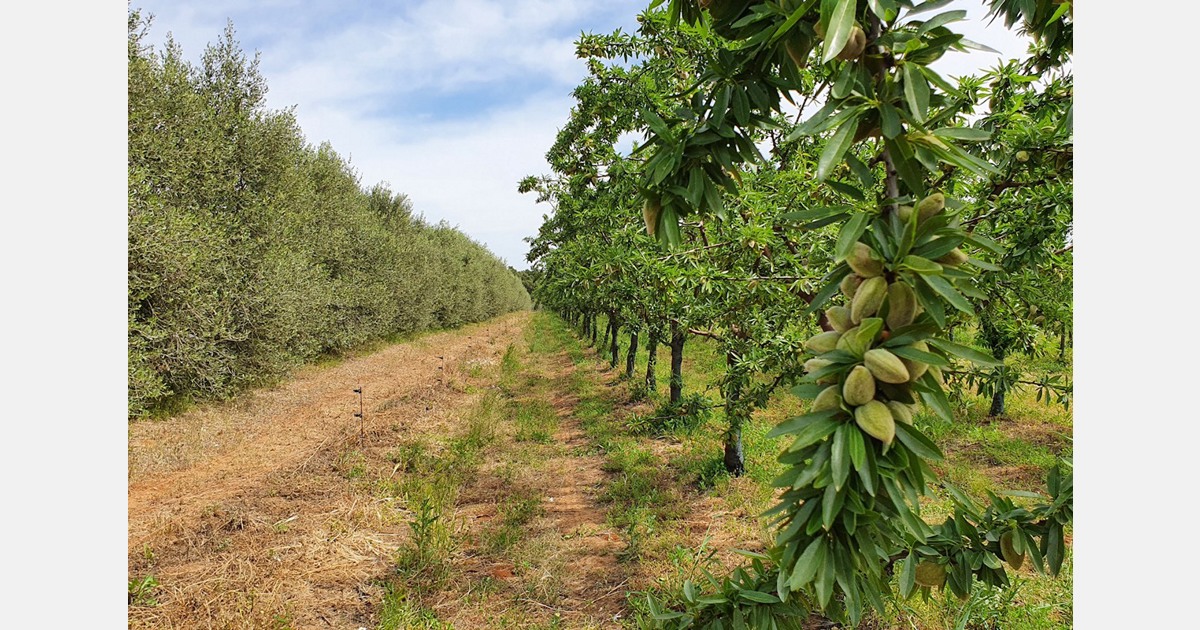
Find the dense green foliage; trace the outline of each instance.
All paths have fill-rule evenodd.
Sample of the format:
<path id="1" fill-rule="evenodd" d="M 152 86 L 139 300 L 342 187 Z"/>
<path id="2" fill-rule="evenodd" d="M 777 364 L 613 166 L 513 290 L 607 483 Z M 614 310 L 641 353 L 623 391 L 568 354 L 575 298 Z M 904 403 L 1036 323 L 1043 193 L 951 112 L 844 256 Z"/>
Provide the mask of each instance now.
<path id="1" fill-rule="evenodd" d="M 324 354 L 346 350 L 373 339 L 472 322 L 531 306 L 521 279 L 495 255 L 446 224 L 431 225 L 415 214 L 408 199 L 381 184 L 364 190 L 350 165 L 327 144 L 316 147 L 307 144 L 290 110 L 274 111 L 265 108 L 266 86 L 254 60 L 247 59 L 228 28 L 219 42 L 208 47 L 199 66 L 187 62 L 173 41 L 157 53 L 143 43 L 150 22 L 135 11 L 129 15 L 128 50 L 128 393 L 130 417 L 140 417 L 183 400 L 220 398 Z"/>
<path id="2" fill-rule="evenodd" d="M 1070 388 L 1057 373 L 1026 380 L 1003 361 L 1012 353 L 1031 352 L 1040 336 L 1069 336 L 1072 202 L 1071 136 L 1071 7 L 1047 0 L 990 3 L 994 14 L 1021 26 L 1033 41 L 1028 60 L 952 84 L 929 66 L 948 52 L 980 47 L 947 27 L 967 17 L 940 0 L 654 0 L 640 17 L 638 35 L 584 36 L 577 47 L 592 73 L 578 89 L 571 122 L 547 156 L 557 177 L 527 178 L 521 187 L 555 206 L 528 257 L 543 274 L 535 295 L 588 334 L 600 314 L 609 320 L 615 366 L 617 329 L 663 326 L 715 340 L 724 356 L 725 470 L 744 473 L 740 428 L 781 384 L 813 406 L 767 434 L 794 440 L 778 460 L 789 468 L 774 481 L 782 492 L 770 515 L 776 528 L 767 590 L 739 595 L 753 604 L 798 604 L 852 626 L 893 598 L 941 590 L 966 598 L 976 583 L 1002 587 L 1027 554 L 1036 570 L 1056 575 L 1064 559 L 1064 527 L 1072 521 L 1070 466 L 1050 472 L 1044 494 L 1024 493 L 1022 506 L 998 496 L 983 510 L 955 491 L 954 517 L 937 526 L 922 519 L 921 503 L 940 482 L 932 467 L 943 455 L 912 414 L 918 403 L 944 422 L 956 422 L 947 393 L 972 388 L 994 397 L 999 415 L 1005 391 L 1024 383 L 1067 403 Z M 719 594 L 690 600 L 685 614 L 658 614 L 669 627 L 723 627 L 731 600 Z M 647 140 L 628 157 L 616 153 L 612 141 L 618 134 L 641 131 Z M 972 329 L 983 349 L 953 341 Z"/>

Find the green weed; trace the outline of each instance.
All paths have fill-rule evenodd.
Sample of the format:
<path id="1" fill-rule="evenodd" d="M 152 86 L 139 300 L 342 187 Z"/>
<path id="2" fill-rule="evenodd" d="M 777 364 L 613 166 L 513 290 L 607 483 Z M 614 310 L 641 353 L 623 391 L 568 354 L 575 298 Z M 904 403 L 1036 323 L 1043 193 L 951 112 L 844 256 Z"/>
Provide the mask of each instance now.
<path id="1" fill-rule="evenodd" d="M 154 596 L 154 592 L 159 585 L 157 579 L 152 575 L 147 575 L 141 578 L 131 579 L 128 584 L 128 605 L 133 606 L 141 606 L 150 607 L 157 606 L 158 603 Z"/>

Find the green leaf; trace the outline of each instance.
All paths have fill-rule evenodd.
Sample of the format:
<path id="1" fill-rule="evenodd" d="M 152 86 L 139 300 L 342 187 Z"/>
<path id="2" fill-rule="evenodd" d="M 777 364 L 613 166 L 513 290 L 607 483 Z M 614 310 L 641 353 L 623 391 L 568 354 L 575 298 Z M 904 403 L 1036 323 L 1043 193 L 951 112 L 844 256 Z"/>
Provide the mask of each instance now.
<path id="1" fill-rule="evenodd" d="M 1070 10 L 1072 6 L 1072 2 L 1061 2 L 1058 8 L 1046 23 L 1046 27 L 1057 21 Z"/>
<path id="2" fill-rule="evenodd" d="M 962 20 L 967 16 L 967 11 L 963 10 L 955 10 L 941 13 L 922 23 L 915 33 L 918 37 L 940 26 Z"/>
<path id="3" fill-rule="evenodd" d="M 924 197 L 926 193 L 922 174 L 914 163 L 911 146 L 903 136 L 899 136 L 894 139 L 885 138 L 884 143 L 890 154 L 897 172 L 903 182 L 912 194 L 918 197 Z"/>
<path id="4" fill-rule="evenodd" d="M 863 465 L 855 467 L 864 487 L 871 496 L 875 496 L 876 492 L 876 487 L 875 483 L 877 471 L 874 450 L 870 445 L 864 444 L 864 450 L 865 456 Z"/>
<path id="5" fill-rule="evenodd" d="M 794 395 L 802 399 L 809 400 L 815 399 L 828 385 L 824 385 L 813 383 L 804 383 L 792 387 L 790 391 Z"/>
<path id="6" fill-rule="evenodd" d="M 772 44 L 785 34 L 797 22 L 809 11 L 813 2 L 811 1 L 802 4 L 795 9 L 789 16 L 776 30 L 772 35 L 771 40 Z"/>
<path id="7" fill-rule="evenodd" d="M 965 241 L 974 245 L 980 248 L 1001 256 L 1006 252 L 1004 247 L 988 237 L 977 234 L 965 234 Z"/>
<path id="8" fill-rule="evenodd" d="M 857 2 L 853 0 L 839 0 L 828 21 L 822 59 L 822 63 L 826 63 L 834 59 L 841 51 L 849 40 L 854 24 L 854 15 Z"/>
<path id="9" fill-rule="evenodd" d="M 849 475 L 851 460 L 848 443 L 847 433 L 851 431 L 858 432 L 857 428 L 847 423 L 842 423 L 834 433 L 831 454 L 831 469 L 833 476 L 833 486 L 840 491 Z"/>
<path id="10" fill-rule="evenodd" d="M 688 173 L 688 185 L 686 191 L 686 199 L 694 208 L 699 206 L 703 196 L 707 178 L 705 177 L 703 169 L 699 167 L 692 167 Z"/>
<path id="11" fill-rule="evenodd" d="M 849 453 L 851 461 L 855 470 L 860 470 L 866 465 L 866 445 L 863 437 L 861 431 L 856 430 L 848 431 L 847 440 Z"/>
<path id="12" fill-rule="evenodd" d="M 840 408 L 808 413 L 785 421 L 776 426 L 767 435 L 768 439 L 794 433 L 800 438 L 807 438 L 815 435 L 807 442 L 810 444 L 822 439 L 836 427 L 837 422 L 831 419 L 841 412 Z M 798 445 L 793 445 L 792 450 L 796 450 L 808 444 Z"/>
<path id="13" fill-rule="evenodd" d="M 832 562 L 827 562 L 822 566 L 816 581 L 815 586 L 820 606 L 824 608 L 828 606 L 833 593 L 834 573 L 834 567 Z"/>
<path id="14" fill-rule="evenodd" d="M 843 99 L 850 95 L 855 82 L 855 64 L 848 63 L 843 65 L 830 92 L 831 97 L 837 99 Z"/>
<path id="15" fill-rule="evenodd" d="M 903 133 L 903 128 L 901 124 L 899 112 L 894 106 L 889 103 L 881 103 L 878 109 L 880 114 L 881 126 L 881 130 L 885 138 L 889 139 L 893 139 L 899 136 Z"/>
<path id="16" fill-rule="evenodd" d="M 943 256 L 961 244 L 962 240 L 961 236 L 949 236 L 936 238 L 916 248 L 914 253 L 924 258 L 932 260 Z M 937 220 L 937 216 L 930 220 Z"/>
<path id="17" fill-rule="evenodd" d="M 830 100 L 786 137 L 785 141 L 792 141 L 800 137 L 819 133 L 818 127 L 822 125 L 831 117 L 844 114 L 847 110 L 839 110 L 842 104 L 838 101 L 834 100 Z"/>
<path id="18" fill-rule="evenodd" d="M 991 138 L 991 132 L 985 130 L 968 127 L 945 127 L 936 129 L 932 132 L 935 136 L 966 141 L 985 141 Z"/>
<path id="19" fill-rule="evenodd" d="M 978 42 L 963 37 L 957 42 L 965 48 L 998 55 L 1002 54 L 1000 51 Z"/>
<path id="20" fill-rule="evenodd" d="M 835 260 L 843 260 L 847 258 L 853 250 L 855 244 L 859 239 L 866 228 L 868 223 L 872 217 L 866 213 L 861 212 L 853 215 L 851 219 L 844 224 L 841 231 L 835 248 L 834 255 Z"/>
<path id="21" fill-rule="evenodd" d="M 766 604 L 776 604 L 781 603 L 781 600 L 775 595 L 753 590 L 739 590 L 739 596 L 747 601 Z"/>
<path id="22" fill-rule="evenodd" d="M 817 292 L 812 301 L 802 315 L 804 317 L 811 315 L 822 308 L 832 296 L 838 293 L 840 281 L 851 271 L 845 263 L 840 263 L 828 277 L 829 279 L 825 285 Z"/>
<path id="23" fill-rule="evenodd" d="M 902 68 L 905 98 L 910 112 L 919 123 L 927 118 L 930 96 L 929 86 L 926 79 L 915 64 L 905 63 Z"/>
<path id="24" fill-rule="evenodd" d="M 866 0 L 870 9 L 876 16 L 885 21 L 889 22 L 893 20 L 897 11 L 898 7 L 895 0 Z"/>
<path id="25" fill-rule="evenodd" d="M 889 351 L 893 354 L 899 357 L 922 362 L 931 365 L 942 367 L 950 365 L 949 361 L 938 355 L 922 351 L 907 345 L 895 347 L 888 347 Z"/>
<path id="26" fill-rule="evenodd" d="M 831 528 L 835 518 L 841 507 L 845 495 L 841 493 L 832 484 L 825 487 L 822 499 L 822 525 L 827 531 Z"/>
<path id="27" fill-rule="evenodd" d="M 1055 576 L 1060 572 L 1064 557 L 1063 548 L 1064 538 L 1062 525 L 1055 520 L 1051 520 L 1049 524 L 1049 530 L 1046 536 L 1047 540 L 1045 558 L 1049 566 L 1049 571 L 1050 575 Z"/>
<path id="28" fill-rule="evenodd" d="M 797 560 L 788 581 L 789 588 L 794 591 L 799 591 L 815 577 L 817 571 L 824 562 L 826 554 L 826 546 L 822 537 L 817 537 L 807 546 L 805 550 Z"/>
<path id="29" fill-rule="evenodd" d="M 937 9 L 948 4 L 956 0 L 927 0 L 927 1 L 915 6 L 906 13 L 906 18 L 919 13 Z"/>
<path id="30" fill-rule="evenodd" d="M 941 276 L 931 275 L 921 275 L 920 277 L 935 291 L 943 297 L 953 306 L 957 309 L 967 314 L 974 315 L 974 309 L 964 296 L 956 290 L 950 282 Z"/>
<path id="31" fill-rule="evenodd" d="M 884 319 L 877 317 L 863 318 L 858 327 L 857 336 L 856 340 L 861 347 L 870 347 L 876 337 L 881 331 L 884 324 Z"/>
<path id="32" fill-rule="evenodd" d="M 722 126 L 726 114 L 728 109 L 733 87 L 730 85 L 725 85 L 717 94 L 715 98 L 712 110 L 712 117 L 711 119 L 713 128 L 718 128 Z"/>
<path id="33" fill-rule="evenodd" d="M 667 205 L 662 208 L 659 222 L 660 226 L 656 234 L 661 241 L 672 247 L 678 246 L 682 241 L 679 226 L 679 220 L 678 215 L 673 205 Z"/>
<path id="34" fill-rule="evenodd" d="M 922 398 L 928 406 L 932 408 L 939 417 L 949 422 L 953 422 L 954 419 L 949 402 L 933 374 L 927 371 L 916 381 L 922 385 L 920 392 Z"/>
<path id="35" fill-rule="evenodd" d="M 871 170 L 856 157 L 852 152 L 846 155 L 846 162 L 850 168 L 851 172 L 855 175 L 866 189 L 872 189 L 875 185 L 875 177 Z"/>
<path id="36" fill-rule="evenodd" d="M 915 569 L 917 562 L 915 554 L 910 552 L 904 560 L 900 575 L 900 593 L 902 597 L 907 598 L 911 596 L 915 589 Z"/>
<path id="37" fill-rule="evenodd" d="M 653 132 L 657 135 L 667 139 L 672 139 L 669 128 L 665 121 L 653 111 L 643 108 L 641 111 L 642 117 Z"/>
<path id="38" fill-rule="evenodd" d="M 992 367 L 1002 366 L 1003 362 L 998 360 L 986 353 L 948 340 L 936 338 L 929 338 L 926 343 L 945 352 L 968 360 L 977 364 Z"/>
<path id="39" fill-rule="evenodd" d="M 907 255 L 901 261 L 899 265 L 899 269 L 904 270 L 910 270 L 919 274 L 926 275 L 939 275 L 944 271 L 941 265 L 921 256 L 913 255 Z"/>
<path id="40" fill-rule="evenodd" d="M 740 125 L 745 126 L 750 122 L 750 106 L 745 91 L 737 88 L 733 93 L 732 106 L 736 122 Z"/>
<path id="41" fill-rule="evenodd" d="M 853 141 L 853 136 L 859 115 L 857 114 L 844 121 L 827 143 L 820 157 L 817 172 L 817 181 L 824 181 L 835 166 L 840 162 L 843 155 L 849 148 Z"/>
<path id="42" fill-rule="evenodd" d="M 861 202 L 866 200 L 864 193 L 853 185 L 831 179 L 826 181 L 826 184 L 838 192 L 844 195 Z M 846 153 L 847 161 L 854 158 L 852 153 Z"/>
<path id="43" fill-rule="evenodd" d="M 805 222 L 826 218 L 854 210 L 854 206 L 844 205 L 837 205 L 835 206 L 821 206 L 793 212 L 786 213 L 780 216 L 780 221 Z"/>
<path id="44" fill-rule="evenodd" d="M 926 282 L 919 282 L 914 286 L 919 301 L 927 313 L 940 330 L 946 327 L 944 306 L 942 302 L 932 290 Z"/>
<path id="45" fill-rule="evenodd" d="M 704 183 L 703 196 L 705 204 L 713 214 L 719 217 L 724 217 L 725 213 L 724 203 L 720 191 L 712 180 L 708 178 L 704 178 Z"/>
<path id="46" fill-rule="evenodd" d="M 1001 267 L 973 257 L 968 257 L 968 263 L 981 269 L 994 272 L 999 272 L 1003 271 Z"/>
<path id="47" fill-rule="evenodd" d="M 903 423 L 896 423 L 896 435 L 905 446 L 912 450 L 915 454 L 928 460 L 939 461 L 943 460 L 943 455 L 934 443 L 914 427 Z"/>

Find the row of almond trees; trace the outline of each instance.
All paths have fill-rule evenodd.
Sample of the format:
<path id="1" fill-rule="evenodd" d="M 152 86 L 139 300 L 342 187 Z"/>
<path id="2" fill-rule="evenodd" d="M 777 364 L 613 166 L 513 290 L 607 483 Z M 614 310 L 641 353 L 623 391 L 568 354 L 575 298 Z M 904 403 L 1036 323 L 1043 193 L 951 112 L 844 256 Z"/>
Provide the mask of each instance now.
<path id="1" fill-rule="evenodd" d="M 911 420 L 919 405 L 953 421 L 946 384 L 968 385 L 993 396 L 993 412 L 1003 412 L 1004 392 L 1026 381 L 1065 403 L 1070 389 L 1059 375 L 1017 375 L 1000 358 L 1031 349 L 1046 333 L 1069 338 L 1071 187 L 1071 15 L 1069 2 L 995 0 L 991 10 L 1032 40 L 1029 58 L 1004 64 L 982 77 L 948 81 L 929 66 L 948 52 L 982 47 L 950 29 L 966 13 L 941 10 L 943 1 L 855 0 L 713 1 L 655 1 L 640 17 L 638 34 L 585 35 L 578 42 L 578 56 L 588 59 L 590 74 L 575 92 L 576 106 L 547 156 L 555 174 L 526 178 L 519 187 L 555 208 L 533 241 L 529 258 L 540 275 L 535 297 L 595 338 L 595 322 L 604 315 L 613 365 L 618 364 L 617 331 L 629 330 L 632 346 L 644 331 L 652 351 L 665 342 L 677 366 L 688 336 L 710 337 L 724 354 L 725 465 L 732 474 L 742 474 L 741 426 L 780 386 L 812 401 L 809 412 L 772 431 L 792 441 L 779 460 L 790 467 L 776 483 L 785 490 L 772 514 L 778 530 L 775 547 L 703 596 L 685 584 L 686 610 L 654 610 L 664 626 L 720 627 L 736 615 L 760 627 L 797 625 L 810 611 L 857 624 L 867 609 L 882 610 L 897 573 L 900 596 L 942 587 L 962 597 L 974 581 L 1007 584 L 1004 562 L 1018 567 L 1028 556 L 1037 568 L 1056 574 L 1063 560 L 1063 527 L 1071 518 L 1071 475 L 1052 470 L 1046 497 L 1024 506 L 996 496 L 985 508 L 956 493 L 955 517 L 934 528 L 920 518 L 919 499 L 936 479 L 927 464 L 941 453 Z M 975 327 L 986 352 L 953 341 L 954 330 Z M 632 132 L 646 139 L 630 156 L 618 152 L 617 143 Z M 680 396 L 679 371 L 673 370 L 671 400 Z"/>

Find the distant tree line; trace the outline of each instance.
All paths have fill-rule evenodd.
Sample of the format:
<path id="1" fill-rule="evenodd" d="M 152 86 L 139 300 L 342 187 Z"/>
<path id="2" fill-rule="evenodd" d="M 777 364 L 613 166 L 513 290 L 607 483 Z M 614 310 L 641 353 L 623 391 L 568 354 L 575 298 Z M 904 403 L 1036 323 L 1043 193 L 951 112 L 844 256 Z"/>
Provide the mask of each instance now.
<path id="1" fill-rule="evenodd" d="M 128 410 L 131 418 L 175 408 L 183 401 L 220 399 L 323 355 L 346 350 L 368 341 L 411 332 L 461 325 L 532 306 L 521 278 L 491 252 L 444 222 L 433 226 L 414 214 L 410 200 L 380 184 L 364 190 L 351 166 L 325 142 L 318 147 L 307 144 L 292 111 L 265 108 L 266 86 L 255 59 L 245 57 L 228 26 L 219 42 L 208 46 L 199 65 L 186 62 L 178 45 L 170 39 L 159 53 L 144 43 L 150 21 L 135 10 L 128 18 Z"/>

